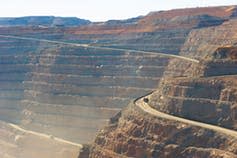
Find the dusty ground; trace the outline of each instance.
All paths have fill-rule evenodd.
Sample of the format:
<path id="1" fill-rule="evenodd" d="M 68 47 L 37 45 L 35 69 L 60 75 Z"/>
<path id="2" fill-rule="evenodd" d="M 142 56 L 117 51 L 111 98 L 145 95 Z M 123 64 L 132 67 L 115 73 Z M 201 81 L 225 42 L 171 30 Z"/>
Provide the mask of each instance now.
<path id="1" fill-rule="evenodd" d="M 80 149 L 80 145 L 78 144 L 74 144 L 55 137 L 38 133 L 31 131 L 27 131 L 18 127 L 4 122 L 0 122 L 0 157 L 3 158 L 57 158 L 76 158 L 78 155 Z"/>

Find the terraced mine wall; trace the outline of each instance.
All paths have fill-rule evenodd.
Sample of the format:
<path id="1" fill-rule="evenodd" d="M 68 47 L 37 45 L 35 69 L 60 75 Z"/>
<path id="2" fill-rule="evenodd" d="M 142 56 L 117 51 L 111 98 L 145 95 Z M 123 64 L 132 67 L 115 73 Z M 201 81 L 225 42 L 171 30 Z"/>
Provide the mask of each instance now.
<path id="1" fill-rule="evenodd" d="M 115 33 L 109 34 L 103 33 L 103 31 L 99 34 L 76 34 L 67 29 L 53 28 L 44 28 L 46 29 L 38 28 L 31 28 L 25 29 L 21 27 L 19 28 L 9 28 L 5 29 L 0 27 L 0 33 L 3 35 L 7 35 L 22 36 L 26 37 L 42 39 L 53 40 L 76 43 L 89 44 L 96 46 L 108 47 L 113 48 L 121 48 L 126 49 L 139 50 L 159 52 L 164 52 L 170 54 L 178 54 L 185 40 L 189 33 L 192 28 L 182 29 L 183 28 L 178 29 L 160 30 L 149 32 L 131 33 L 119 34 Z M 22 30 L 20 31 L 14 31 L 16 30 Z"/>
<path id="2" fill-rule="evenodd" d="M 96 45 L 107 46 L 114 48 L 122 48 L 138 50 L 151 51 L 160 52 L 164 52 L 168 54 L 178 54 L 188 34 L 191 29 L 171 29 L 169 30 L 159 30 L 152 32 L 138 33 L 134 33 L 122 35 L 120 35 L 115 39 L 117 40 L 111 40 L 111 39 L 106 42 L 103 41 Z"/>
<path id="3" fill-rule="evenodd" d="M 188 38 L 182 49 L 181 54 L 189 57 L 198 59 L 201 62 L 189 64 L 173 58 L 168 65 L 165 72 L 164 78 L 160 84 L 158 89 L 151 97 L 151 101 L 150 105 L 160 111 L 181 117 L 217 125 L 236 130 L 236 102 L 235 83 L 237 71 L 236 70 L 237 65 L 236 58 L 236 40 L 235 33 L 236 19 L 232 19 L 219 26 L 194 30 L 190 33 Z"/>
<path id="4" fill-rule="evenodd" d="M 40 132 L 46 133 L 69 140 L 81 143 L 86 143 L 94 138 L 95 133 L 109 121 L 109 118 L 115 114 L 125 106 L 133 99 L 145 94 L 156 88 L 170 58 L 154 54 L 142 54 L 131 52 L 104 50 L 99 50 L 91 48 L 74 47 L 61 44 L 55 44 L 44 42 L 5 38 L 1 38 L 0 45 L 0 62 L 1 66 L 0 71 L 0 90 L 1 88 L 0 97 L 0 119 L 9 122 L 21 125 L 22 127 Z"/>
<path id="5" fill-rule="evenodd" d="M 156 91 L 142 99 L 141 104 L 135 102 L 129 104 L 127 108 L 118 115 L 115 116 L 107 127 L 100 131 L 90 149 L 89 157 L 93 158 L 98 157 L 122 157 L 135 157 L 139 158 L 150 157 L 214 157 L 225 157 L 227 158 L 236 157 L 236 136 L 231 136 L 229 132 L 224 133 L 222 130 L 207 129 L 204 124 L 198 127 L 189 123 L 183 123 L 180 119 L 192 120 L 201 123 L 205 123 L 209 125 L 213 125 L 230 129 L 236 134 L 236 73 L 236 39 L 235 34 L 236 19 L 231 19 L 218 26 L 213 26 L 206 28 L 197 28 L 191 31 L 181 49 L 180 55 L 199 60 L 199 62 L 189 62 L 179 59 L 171 59 L 165 70 L 163 78 L 162 78 Z M 172 121 L 169 117 L 175 117 Z M 153 114 L 157 111 L 157 115 Z M 147 105 L 146 107 L 142 103 Z"/>
<path id="6" fill-rule="evenodd" d="M 236 92 L 235 83 L 236 77 L 234 76 L 230 77 L 226 76 L 227 77 L 213 77 L 201 79 L 184 79 L 184 78 L 168 80 L 161 84 L 158 91 L 153 94 L 152 95 L 150 104 L 155 108 L 167 113 L 181 117 L 187 118 L 191 120 L 196 120 L 225 127 L 231 129 L 236 129 Z"/>
<path id="7" fill-rule="evenodd" d="M 187 157 L 191 155 L 198 157 L 216 157 L 222 155 L 232 158 L 236 156 L 236 139 L 214 131 L 196 127 L 175 121 L 171 121 L 150 115 L 138 107 L 132 104 L 123 112 L 118 113 L 130 100 L 146 94 L 156 88 L 162 76 L 164 76 L 158 90 L 149 99 L 155 109 L 162 110 L 170 114 L 198 120 L 210 119 L 209 123 L 217 124 L 235 129 L 236 107 L 234 102 L 236 97 L 236 89 L 229 91 L 225 81 L 195 81 L 190 78 L 235 74 L 235 61 L 211 61 L 216 58 L 215 54 L 219 47 L 224 47 L 235 44 L 236 6 L 223 7 L 184 9 L 151 13 L 146 16 L 122 23 L 122 21 L 100 23 L 76 28 L 43 28 L 38 26 L 22 27 L 0 28 L 0 34 L 21 36 L 86 44 L 103 47 L 112 47 L 164 52 L 170 54 L 179 54 L 200 60 L 201 64 L 178 59 L 170 59 L 158 55 L 144 54 L 138 54 L 131 51 L 116 51 L 76 47 L 59 44 L 25 40 L 1 38 L 0 45 L 0 82 L 1 86 L 0 101 L 0 119 L 18 124 L 25 128 L 34 130 L 81 143 L 86 143 L 92 139 L 96 131 L 109 121 L 110 117 L 117 113 L 116 117 L 110 119 L 109 127 L 101 131 L 92 147 L 91 157 L 175 157 Z M 174 78 L 183 77 L 175 83 L 163 82 L 169 78 Z M 193 115 L 190 117 L 182 107 L 189 109 Z M 167 99 L 170 95 L 177 98 L 177 102 Z M 174 112 L 169 103 L 177 105 Z M 206 93 L 204 86 L 214 94 Z M 167 106 L 160 106 L 161 99 Z M 199 116 L 196 111 L 200 112 L 201 110 L 205 112 Z M 223 67 L 221 65 L 229 65 L 230 69 Z M 207 115 L 210 109 L 212 116 Z M 226 116 L 231 111 L 231 117 Z M 221 71 L 215 72 L 219 67 Z M 191 107 L 189 103 L 196 106 Z"/>
<path id="8" fill-rule="evenodd" d="M 0 28 L 0 34 L 20 36 L 37 38 L 41 39 L 56 40 L 78 43 L 84 43 L 97 46 L 138 50 L 160 52 L 171 54 L 179 54 L 180 51 L 190 32 L 197 29 L 206 28 L 220 25 L 230 18 L 231 18 L 233 13 L 236 8 L 232 10 L 228 7 L 217 7 L 216 10 L 201 9 L 197 8 L 192 10 L 188 10 L 182 9 L 163 12 L 153 12 L 143 17 L 124 20 L 117 20 L 98 23 L 92 23 L 89 25 L 74 27 L 44 27 L 35 25 L 35 26 L 20 27 Z"/>
<path id="9" fill-rule="evenodd" d="M 236 138 L 210 130 L 193 126 L 183 123 L 160 118 L 159 116 L 153 116 L 143 111 L 137 106 L 132 103 L 122 112 L 122 116 L 117 121 L 110 124 L 102 131 L 97 136 L 90 150 L 90 157 L 100 157 L 107 158 L 116 157 L 120 158 L 131 157 L 141 158 L 148 157 L 165 157 L 169 158 L 176 157 L 185 158 L 190 156 L 203 157 L 209 157 L 214 158 L 222 155 L 227 158 L 236 157 L 237 152 L 236 149 Z"/>
<path id="10" fill-rule="evenodd" d="M 204 64 L 214 64 L 227 70 L 232 71 L 228 66 L 236 61 L 226 59 L 213 62 L 189 62 L 178 59 L 171 59 L 165 70 L 163 78 L 162 78 L 156 91 L 149 96 L 146 96 L 147 101 L 142 98 L 142 103 L 146 102 L 148 108 L 144 110 L 140 104 L 136 100 L 118 115 L 111 119 L 110 124 L 99 132 L 94 142 L 89 149 L 89 157 L 124 157 L 172 157 L 176 156 L 181 157 L 213 157 L 222 156 L 227 158 L 236 157 L 236 137 L 216 130 L 206 128 L 204 125 L 199 127 L 191 124 L 180 121 L 177 118 L 172 120 L 162 116 L 167 114 L 188 120 L 192 120 L 211 125 L 215 125 L 236 131 L 236 75 L 234 71 L 228 75 L 221 69 L 214 74 L 209 67 Z M 150 111 L 155 111 L 159 113 L 156 115 Z M 219 64 L 224 62 L 226 64 Z"/>
<path id="11" fill-rule="evenodd" d="M 236 45 L 236 33 L 237 29 L 236 27 L 237 23 L 237 19 L 233 18 L 225 22 L 221 25 L 218 26 L 205 28 L 197 29 L 192 30 L 188 36 L 186 41 L 181 49 L 180 55 L 187 56 L 194 58 L 209 59 L 211 60 L 215 58 L 215 53 L 218 48 Z"/>

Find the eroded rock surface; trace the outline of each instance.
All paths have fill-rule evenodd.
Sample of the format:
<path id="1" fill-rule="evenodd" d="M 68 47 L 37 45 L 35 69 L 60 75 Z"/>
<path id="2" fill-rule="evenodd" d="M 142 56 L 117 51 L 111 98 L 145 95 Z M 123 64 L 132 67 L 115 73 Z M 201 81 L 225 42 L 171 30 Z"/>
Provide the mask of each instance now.
<path id="1" fill-rule="evenodd" d="M 231 19 L 215 26 L 194 29 L 189 33 L 184 44 L 181 49 L 180 54 L 189 58 L 200 60 L 197 63 L 187 59 L 171 59 L 165 70 L 163 78 L 161 79 L 157 90 L 142 100 L 151 109 L 159 112 L 160 116 L 142 109 L 136 102 L 132 103 L 123 111 L 121 116 L 117 122 L 112 122 L 103 130 L 98 134 L 92 147 L 90 156 L 91 158 L 102 157 L 108 158 L 121 157 L 133 157 L 142 158 L 147 157 L 151 158 L 160 157 L 186 157 L 237 157 L 237 153 L 236 149 L 237 144 L 236 135 L 230 135 L 222 130 L 215 130 L 219 127 L 226 129 L 230 129 L 236 133 L 236 73 L 236 42 L 235 33 L 236 19 Z M 199 125 L 186 121 L 182 119 L 195 121 Z M 215 125 L 210 128 L 202 124 Z M 226 10 L 235 10 L 235 7 Z M 169 115 L 163 118 L 164 113 Z M 168 119 L 170 115 L 172 119 Z"/>
<path id="2" fill-rule="evenodd" d="M 107 158 L 120 157 L 135 157 L 139 158 L 150 157 L 172 157 L 176 156 L 185 158 L 186 157 L 213 157 L 217 156 L 222 157 L 237 157 L 237 152 L 236 150 L 237 142 L 236 138 L 206 129 L 192 126 L 188 124 L 172 121 L 153 116 L 146 113 L 132 103 L 124 110 L 122 116 L 117 123 L 111 124 L 98 134 L 92 149 L 90 157 L 103 157 Z"/>
<path id="3" fill-rule="evenodd" d="M 236 138 L 219 132 L 204 128 L 193 126 L 189 124 L 153 116 L 132 104 L 121 113 L 117 113 L 132 100 L 149 92 L 159 87 L 150 97 L 147 101 L 149 105 L 157 110 L 173 115 L 216 125 L 236 130 L 236 77 L 227 75 L 237 75 L 236 48 L 236 6 L 182 9 L 160 12 L 152 12 L 146 16 L 120 21 L 110 21 L 71 28 L 34 26 L 20 27 L 0 27 L 0 37 L 0 119 L 17 124 L 27 129 L 49 134 L 79 143 L 88 143 L 95 135 L 97 131 L 110 121 L 110 125 L 99 133 L 90 149 L 85 148 L 81 155 L 86 156 L 90 150 L 90 157 L 168 157 L 236 157 Z M 157 53 L 182 55 L 191 59 L 161 55 Z M 109 48 L 123 48 L 123 50 L 113 50 Z M 83 47 L 74 43 L 87 44 Z M 8 153 L 8 148 L 3 153 Z M 114 114 L 118 114 L 110 119 Z"/>
<path id="4" fill-rule="evenodd" d="M 0 109 L 0 118 L 5 121 L 19 124 L 28 129 L 50 134 L 70 140 L 82 143 L 87 143 L 94 138 L 96 131 L 103 127 L 109 120 L 116 113 L 133 99 L 147 93 L 155 88 L 160 79 L 170 58 L 154 54 L 138 54 L 131 52 L 108 50 L 101 50 L 56 44 L 9 38 L 1 38 L 1 47 L 0 62 L 1 66 L 0 87 Z"/>

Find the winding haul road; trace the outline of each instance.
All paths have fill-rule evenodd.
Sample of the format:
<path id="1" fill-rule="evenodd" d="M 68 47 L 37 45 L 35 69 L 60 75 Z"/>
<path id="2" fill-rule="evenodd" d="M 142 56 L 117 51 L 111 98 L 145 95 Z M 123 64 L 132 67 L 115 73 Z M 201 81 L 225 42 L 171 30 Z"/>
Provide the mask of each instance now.
<path id="1" fill-rule="evenodd" d="M 48 139 L 52 139 L 59 142 L 71 145 L 76 146 L 80 148 L 82 148 L 82 145 L 77 143 L 72 142 L 59 138 L 51 136 L 53 135 L 49 135 L 42 133 L 36 132 L 34 131 L 26 130 L 22 128 L 17 125 L 10 123 L 8 123 L 9 126 L 22 132 L 25 133 L 31 134 L 36 136 L 43 137 Z"/>
<path id="2" fill-rule="evenodd" d="M 176 121 L 207 129 L 222 133 L 237 138 L 237 131 L 228 129 L 221 127 L 204 123 L 196 121 L 189 120 L 187 119 L 174 116 L 161 112 L 151 107 L 146 103 L 143 100 L 144 98 L 149 96 L 143 96 L 133 102 L 137 106 L 145 112 L 151 115 L 161 118 L 169 120 Z M 41 39 L 26 37 L 16 36 L 4 35 L 0 35 L 0 37 L 5 38 L 19 39 L 24 40 L 37 41 L 50 43 L 57 44 L 69 45 L 71 46 L 82 47 L 98 49 L 105 50 L 126 51 L 136 53 L 148 53 L 154 55 L 159 55 L 167 57 L 171 57 L 185 60 L 196 63 L 200 63 L 199 62 L 198 60 L 182 56 L 174 55 L 167 54 L 155 52 L 142 51 L 136 50 L 124 49 L 105 47 L 94 46 L 87 44 L 81 44 L 66 42 Z M 24 132 L 26 132 L 40 136 L 50 138 L 50 136 L 48 135 L 35 132 L 31 131 L 25 130 L 16 125 L 10 124 L 13 127 Z M 58 138 L 54 138 L 55 140 L 66 143 L 82 147 L 80 146 L 82 145 L 74 143 Z"/>
<path id="3" fill-rule="evenodd" d="M 55 44 L 60 44 L 72 46 L 81 47 L 97 49 L 104 50 L 124 51 L 125 51 L 133 53 L 144 53 L 154 55 L 160 55 L 166 57 L 171 57 L 186 60 L 192 62 L 199 63 L 199 61 L 195 59 L 192 59 L 187 57 L 176 55 L 162 53 L 156 52 L 143 51 L 137 50 L 125 49 L 106 47 L 95 46 L 87 44 L 80 44 L 68 42 L 57 41 L 51 40 L 42 39 L 27 37 L 16 36 L 8 35 L 0 35 L 0 37 L 4 38 L 8 38 L 24 40 L 35 41 L 43 42 Z"/>
<path id="4" fill-rule="evenodd" d="M 221 127 L 204 123 L 196 121 L 194 121 L 183 118 L 178 117 L 161 112 L 155 109 L 150 106 L 145 102 L 144 103 L 143 99 L 148 97 L 150 96 L 146 96 L 141 98 L 140 98 L 134 101 L 135 105 L 137 106 L 145 112 L 151 115 L 161 118 L 169 120 L 176 121 L 183 123 L 192 125 L 211 130 L 225 134 L 237 138 L 237 131 L 228 129 Z"/>

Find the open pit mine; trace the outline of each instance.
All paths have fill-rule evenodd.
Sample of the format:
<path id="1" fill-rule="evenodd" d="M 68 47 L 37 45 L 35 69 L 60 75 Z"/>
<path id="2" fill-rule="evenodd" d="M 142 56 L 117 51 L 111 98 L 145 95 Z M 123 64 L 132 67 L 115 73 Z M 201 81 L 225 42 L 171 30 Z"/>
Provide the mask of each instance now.
<path id="1" fill-rule="evenodd" d="M 237 158 L 237 6 L 214 7 L 181 9 L 166 11 L 152 12 L 147 15 L 125 20 L 111 20 L 106 22 L 94 23 L 87 20 L 72 18 L 42 17 L 0 18 L 0 158 L 126 158 L 130 157 L 143 158 Z"/>

